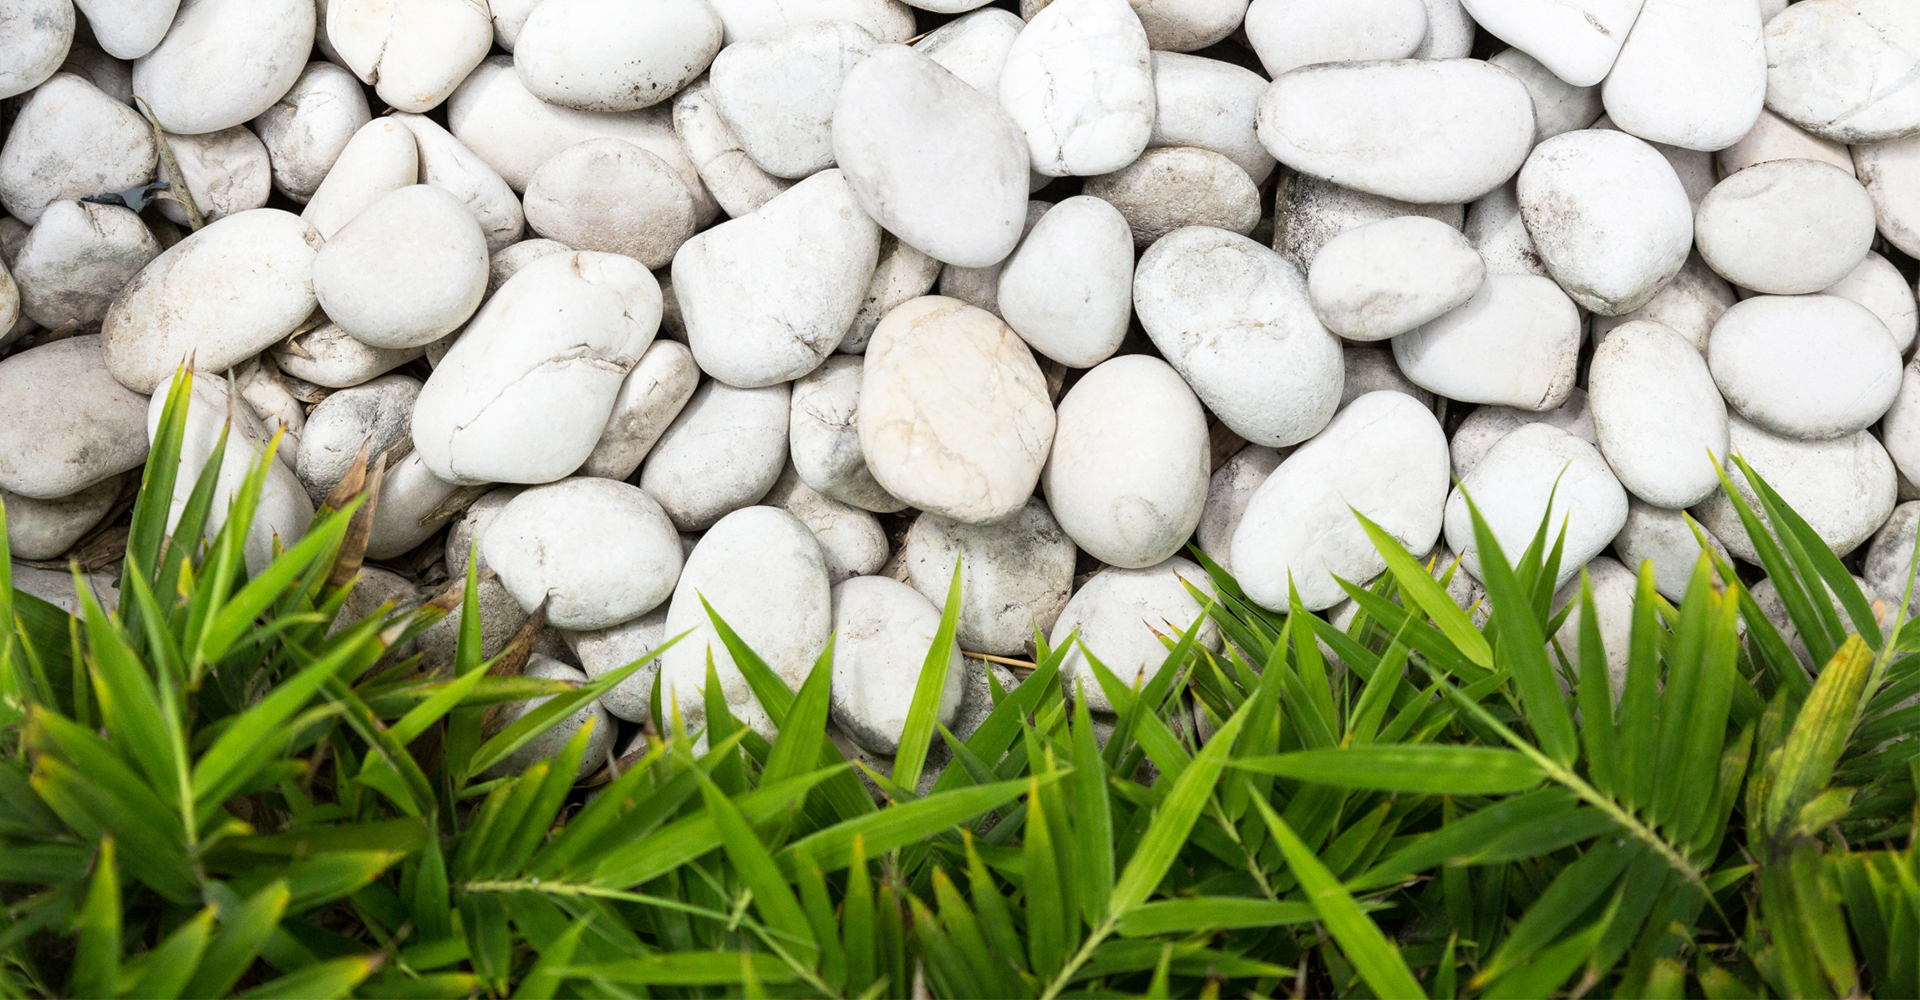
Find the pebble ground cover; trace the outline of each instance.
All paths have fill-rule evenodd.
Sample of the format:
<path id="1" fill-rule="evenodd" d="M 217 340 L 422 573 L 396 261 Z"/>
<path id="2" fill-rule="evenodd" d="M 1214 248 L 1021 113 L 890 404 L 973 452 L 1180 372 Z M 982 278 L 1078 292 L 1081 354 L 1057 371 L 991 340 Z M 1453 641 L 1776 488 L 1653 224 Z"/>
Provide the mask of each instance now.
<path id="1" fill-rule="evenodd" d="M 1911 677 L 1900 650 L 1920 525 L 1920 368 L 1912 367 L 1920 228 L 1920 6 L 1898 0 L 469 0 L 0 0 L 0 474 L 13 631 L 2 640 L 5 990 L 24 993 L 417 992 L 1185 993 L 1912 992 Z M 1529 817 L 1562 832 L 1503 849 L 1469 842 Z"/>

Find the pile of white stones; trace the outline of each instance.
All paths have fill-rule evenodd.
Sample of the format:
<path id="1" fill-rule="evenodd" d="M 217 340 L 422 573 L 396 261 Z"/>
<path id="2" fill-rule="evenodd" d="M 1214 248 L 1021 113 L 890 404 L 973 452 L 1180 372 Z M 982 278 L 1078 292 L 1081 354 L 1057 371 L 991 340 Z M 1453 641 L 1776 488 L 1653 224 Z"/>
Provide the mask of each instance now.
<path id="1" fill-rule="evenodd" d="M 1700 551 L 1685 511 L 1735 558 L 1756 553 L 1719 489 L 1713 457 L 1742 453 L 1843 556 L 1877 538 L 1860 566 L 1872 591 L 1896 599 L 1908 577 L 1920 477 L 1920 367 L 1902 367 L 1917 330 L 1910 255 L 1920 254 L 1920 3 L 1904 0 L 773 0 L 77 0 L 0 0 L 0 353 L 0 488 L 16 558 L 54 560 L 123 507 L 178 364 L 195 366 L 178 506 L 231 420 L 221 482 L 230 490 L 276 430 L 285 432 L 247 551 L 255 567 L 299 536 L 363 447 L 388 459 L 369 554 L 408 574 L 370 568 L 358 604 L 416 601 L 478 554 L 489 652 L 542 605 L 551 629 L 528 673 L 584 681 L 692 630 L 658 662 L 661 691 L 698 727 L 709 654 L 732 712 L 764 731 L 772 725 L 709 623 L 703 600 L 796 687 L 832 636 L 836 734 L 874 756 L 892 752 L 956 562 L 964 585 L 958 647 L 1015 661 L 1073 631 L 1124 679 L 1157 662 L 1213 585 L 1184 551 L 1193 540 L 1261 605 L 1352 615 L 1336 577 L 1364 584 L 1385 569 L 1352 510 L 1437 562 L 1467 607 L 1479 565 L 1463 497 L 1470 492 L 1511 555 L 1548 510 L 1568 527 L 1562 584 L 1589 570 L 1616 657 L 1642 559 L 1676 597 Z M 989 702 L 983 661 L 955 652 L 943 717 L 964 732 Z M 655 679 L 649 669 L 611 691 L 591 712 L 643 721 Z M 610 754 L 618 727 L 604 717 L 588 768 Z M 452 648 L 445 629 L 421 641 L 431 658 Z M 1094 708 L 1111 707 L 1075 654 Z"/>

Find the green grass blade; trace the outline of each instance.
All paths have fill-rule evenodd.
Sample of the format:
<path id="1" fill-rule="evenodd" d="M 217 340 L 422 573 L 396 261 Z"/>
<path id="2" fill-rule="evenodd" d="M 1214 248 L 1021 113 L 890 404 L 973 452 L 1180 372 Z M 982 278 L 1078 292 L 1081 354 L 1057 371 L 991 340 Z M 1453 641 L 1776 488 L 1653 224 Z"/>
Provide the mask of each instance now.
<path id="1" fill-rule="evenodd" d="M 701 788 L 708 816 L 714 820 L 727 856 L 741 880 L 753 893 L 753 903 L 769 931 L 781 937 L 780 945 L 809 969 L 819 955 L 819 946 L 805 912 L 772 857 L 741 813 L 710 779 L 702 781 Z"/>
<path id="2" fill-rule="evenodd" d="M 251 966 L 277 928 L 292 899 L 286 883 L 275 881 L 241 903 L 221 906 L 222 930 L 207 950 L 182 994 L 193 997 L 224 996 Z"/>
<path id="3" fill-rule="evenodd" d="M 183 923 L 153 950 L 143 957 L 142 967 L 126 995 L 154 1000 L 172 1000 L 180 996 L 205 952 L 213 933 L 215 910 L 209 906 Z"/>
<path id="4" fill-rule="evenodd" d="M 1605 648 L 1598 628 L 1598 614 L 1587 570 L 1583 567 L 1580 573 L 1580 623 L 1578 633 L 1578 674 L 1577 697 L 1582 719 L 1581 735 L 1586 751 L 1590 780 L 1603 792 L 1613 793 L 1618 783 L 1617 770 L 1618 766 L 1617 732 L 1614 720 L 1614 693 Z"/>
<path id="5" fill-rule="evenodd" d="M 1543 753 L 1564 766 L 1573 764 L 1580 750 L 1570 713 L 1545 650 L 1545 639 L 1531 601 L 1522 589 L 1493 532 L 1470 497 L 1465 497 L 1475 536 L 1482 577 L 1498 628 L 1505 666 L 1511 669 L 1521 704 Z"/>
<path id="6" fill-rule="evenodd" d="M 1022 851 L 1026 874 L 1025 888 L 1027 900 L 1027 952 L 1031 969 L 1041 977 L 1050 979 L 1060 971 L 1067 958 L 1065 923 L 1069 918 L 1063 905 L 1063 893 L 1047 812 L 1041 802 L 1042 789 L 1035 777 L 1029 783 Z"/>
<path id="7" fill-rule="evenodd" d="M 1113 917 L 1122 917 L 1134 908 L 1145 903 L 1176 860 L 1226 764 L 1229 753 L 1249 710 L 1250 701 L 1227 720 L 1180 774 L 1153 817 L 1129 861 L 1117 879 L 1108 912 Z"/>
<path id="8" fill-rule="evenodd" d="M 1391 535 L 1356 510 L 1354 514 L 1383 558 L 1403 594 L 1427 614 L 1460 655 L 1481 668 L 1491 670 L 1494 662 L 1491 648 L 1485 637 L 1427 570 Z M 1487 558 L 1482 548 L 1482 562 Z"/>
<path id="9" fill-rule="evenodd" d="M 892 776 L 895 783 L 909 790 L 917 788 L 928 749 L 938 721 L 938 711 L 946 686 L 949 671 L 958 656 L 955 635 L 961 604 L 961 573 L 963 560 L 956 559 L 955 568 L 938 628 L 920 671 L 894 761 Z"/>
<path id="10" fill-rule="evenodd" d="M 847 951 L 847 987 L 850 994 L 862 993 L 872 986 L 878 971 L 875 934 L 873 889 L 867 863 L 863 837 L 856 835 L 849 844 L 849 861 L 842 915 L 843 936 Z"/>
<path id="11" fill-rule="evenodd" d="M 827 725 L 834 641 L 831 637 L 794 701 L 787 718 L 782 724 L 763 771 L 762 782 L 775 782 L 804 773 L 820 761 Z"/>
<path id="12" fill-rule="evenodd" d="M 1344 787 L 1426 794 L 1487 795 L 1523 791 L 1538 786 L 1545 776 L 1537 764 L 1519 752 L 1503 748 L 1448 745 L 1383 745 L 1299 751 L 1230 761 L 1229 766 L 1253 772 Z"/>
<path id="13" fill-rule="evenodd" d="M 863 837 L 869 854 L 878 854 L 911 844 L 1003 805 L 1029 790 L 1027 780 L 1015 780 L 939 793 L 911 802 L 870 813 L 817 831 L 791 844 L 777 856 L 784 866 L 802 850 L 818 862 L 824 871 L 832 872 L 847 867 L 852 861 L 852 845 L 855 837 Z M 1055 780 L 1058 775 L 1040 779 L 1044 783 Z"/>
<path id="14" fill-rule="evenodd" d="M 115 860 L 114 840 L 110 837 L 101 841 L 92 878 L 78 921 L 77 946 L 73 964 L 71 995 L 79 997 L 111 997 L 116 995 L 121 959 L 121 897 Z"/>
<path id="15" fill-rule="evenodd" d="M 197 652 L 207 662 L 218 662 L 238 639 L 255 627 L 256 619 L 291 587 L 296 579 L 317 572 L 324 575 L 346 531 L 353 512 L 365 498 L 357 498 L 346 509 L 312 526 L 304 537 L 267 567 L 221 607 L 200 635 Z"/>
<path id="16" fill-rule="evenodd" d="M 380 963 L 378 956 L 335 959 L 297 971 L 240 994 L 242 1000 L 334 1000 L 351 996 L 354 989 L 369 976 Z"/>
<path id="17" fill-rule="evenodd" d="M 1234 897 L 1197 897 L 1163 900 L 1143 904 L 1121 919 L 1118 928 L 1120 934 L 1130 937 L 1150 937 L 1168 935 L 1184 935 L 1205 930 L 1228 930 L 1271 927 L 1312 922 L 1319 919 L 1318 912 L 1311 903 L 1292 900 L 1271 900 Z"/>
<path id="18" fill-rule="evenodd" d="M 1580 859 L 1565 867 L 1516 924 L 1498 950 L 1480 970 L 1471 985 L 1480 987 L 1532 960 L 1593 905 L 1608 895 L 1644 847 L 1636 841 L 1621 839 L 1603 839 L 1595 843 Z"/>
<path id="19" fill-rule="evenodd" d="M 1071 729 L 1073 773 L 1067 778 L 1072 804 L 1077 868 L 1081 878 L 1079 897 L 1088 926 L 1098 926 L 1105 918 L 1115 879 L 1113 850 L 1114 834 L 1106 770 L 1095 735 L 1087 701 L 1083 692 L 1076 699 Z"/>
<path id="20" fill-rule="evenodd" d="M 1798 816 L 1799 810 L 1826 787 L 1847 744 L 1874 657 L 1859 636 L 1850 637 L 1823 670 L 1795 720 L 1782 749 L 1774 785 L 1765 806 L 1764 828 L 1773 833 Z"/>

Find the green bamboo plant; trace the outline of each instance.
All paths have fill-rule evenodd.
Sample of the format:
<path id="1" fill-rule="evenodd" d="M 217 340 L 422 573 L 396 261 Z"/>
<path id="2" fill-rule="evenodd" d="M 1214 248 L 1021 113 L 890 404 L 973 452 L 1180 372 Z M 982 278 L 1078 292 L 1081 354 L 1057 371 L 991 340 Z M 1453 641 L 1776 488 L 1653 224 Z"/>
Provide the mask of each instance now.
<path id="1" fill-rule="evenodd" d="M 831 648 L 794 691 L 709 609 L 716 632 L 779 730 L 768 741 L 709 697 L 699 731 L 658 698 L 643 750 L 584 785 L 576 780 L 588 730 L 552 760 L 500 777 L 495 765 L 648 661 L 581 685 L 519 677 L 533 633 L 482 657 L 474 573 L 423 607 L 345 620 L 380 476 L 361 462 L 300 538 L 253 578 L 240 557 L 272 449 L 232 498 L 215 496 L 220 447 L 169 527 L 188 393 L 175 391 L 159 425 L 122 563 L 116 613 L 79 585 L 75 615 L 13 590 L 0 563 L 0 995 L 108 997 L 823 996 L 1920 996 L 1920 873 L 1914 854 L 1920 630 L 1867 598 L 1804 521 L 1742 463 L 1758 509 L 1725 484 L 1817 672 L 1808 670 L 1728 565 L 1703 557 L 1677 607 L 1640 571 L 1624 678 L 1615 683 L 1584 577 L 1576 603 L 1552 608 L 1563 545 L 1546 522 L 1514 559 L 1472 511 L 1487 595 L 1481 627 L 1410 552 L 1362 518 L 1389 571 L 1369 587 L 1346 585 L 1360 612 L 1344 631 L 1295 605 L 1283 615 L 1256 608 L 1216 565 L 1202 621 L 1172 637 L 1160 668 L 1130 685 L 1087 652 L 1085 676 L 1039 634 L 1034 667 L 963 740 L 936 720 L 959 604 L 957 572 L 890 771 L 849 762 L 826 737 Z M 428 662 L 410 642 L 459 607 L 453 662 Z M 538 696 L 549 700 L 504 729 L 490 722 L 494 707 Z M 1091 682 L 1117 710 L 1098 720 L 1082 694 Z M 223 527 L 203 541 L 212 505 L 232 501 Z M 1550 640 L 1582 608 L 1573 649 Z M 935 745 L 949 762 L 926 782 Z"/>

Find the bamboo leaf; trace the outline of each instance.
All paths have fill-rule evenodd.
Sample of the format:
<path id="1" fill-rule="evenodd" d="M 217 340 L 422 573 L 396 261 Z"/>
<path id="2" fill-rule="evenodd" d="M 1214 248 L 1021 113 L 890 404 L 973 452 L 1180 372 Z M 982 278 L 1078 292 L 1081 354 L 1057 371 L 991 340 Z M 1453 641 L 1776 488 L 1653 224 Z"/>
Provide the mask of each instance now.
<path id="1" fill-rule="evenodd" d="M 1078 873 L 1082 876 L 1079 897 L 1088 926 L 1098 926 L 1105 920 L 1115 881 L 1112 807 L 1107 788 L 1107 775 L 1082 685 L 1076 696 L 1071 731 L 1073 773 L 1067 778 L 1074 816 L 1073 829 Z"/>
<path id="2" fill-rule="evenodd" d="M 1147 903 L 1133 910 L 1119 921 L 1119 934 L 1130 937 L 1148 937 L 1191 933 L 1204 930 L 1229 930 L 1309 923 L 1319 919 L 1318 912 L 1311 903 L 1292 900 L 1270 900 L 1233 897 L 1198 897 L 1164 900 Z M 1373 904 L 1370 909 L 1385 909 L 1383 905 Z"/>
<path id="3" fill-rule="evenodd" d="M 1778 832 L 1797 815 L 1800 809 L 1825 787 L 1846 745 L 1874 658 L 1864 641 L 1855 635 L 1847 640 L 1819 676 L 1808 699 L 1799 712 L 1783 748 L 1772 792 L 1766 804 L 1765 829 Z"/>
<path id="4" fill-rule="evenodd" d="M 366 979 L 382 963 L 379 955 L 336 959 L 303 969 L 240 994 L 241 1000 L 333 1000 L 350 996 L 354 988 Z"/>
<path id="5" fill-rule="evenodd" d="M 1117 880 L 1109 908 L 1110 917 L 1118 919 L 1147 900 L 1173 864 L 1213 790 L 1252 702 L 1246 703 L 1227 720 L 1175 780 L 1169 793 L 1155 812 L 1139 844 Z"/>
<path id="6" fill-rule="evenodd" d="M 213 933 L 215 908 L 207 907 L 182 924 L 152 951 L 142 957 L 142 964 L 135 979 L 125 995 L 153 1000 L 172 1000 L 180 996 L 205 952 Z"/>
<path id="7" fill-rule="evenodd" d="M 184 996 L 199 997 L 224 996 L 248 969 L 276 930 L 291 901 L 291 895 L 285 882 L 277 881 L 260 890 L 243 902 L 222 905 L 220 912 L 222 930 L 209 947 L 183 992 Z"/>
<path id="8" fill-rule="evenodd" d="M 819 953 L 819 946 L 805 912 L 771 856 L 740 812 L 710 779 L 702 779 L 701 788 L 708 815 L 714 821 L 726 853 L 740 879 L 753 892 L 753 904 L 770 931 L 783 937 L 781 945 L 792 952 L 804 966 L 811 967 Z"/>
<path id="9" fill-rule="evenodd" d="M 1063 904 L 1063 893 L 1047 811 L 1042 805 L 1042 787 L 1037 778 L 1030 778 L 1022 850 L 1026 873 L 1027 915 L 1027 951 L 1032 971 L 1049 980 L 1058 973 L 1067 959 L 1066 923 L 1069 917 Z"/>
<path id="10" fill-rule="evenodd" d="M 1503 748 L 1445 745 L 1381 745 L 1293 752 L 1231 761 L 1229 766 L 1253 772 L 1347 787 L 1429 794 L 1483 795 L 1522 791 L 1537 786 L 1545 777 L 1539 766 L 1521 753 Z"/>
<path id="11" fill-rule="evenodd" d="M 1473 526 L 1483 584 L 1487 590 L 1504 655 L 1503 665 L 1511 669 L 1522 706 L 1542 751 L 1565 767 L 1578 757 L 1579 747 L 1572 719 L 1545 650 L 1545 639 L 1531 601 L 1522 589 L 1495 535 L 1470 496 L 1464 497 Z"/>
<path id="12" fill-rule="evenodd" d="M 863 838 L 867 852 L 882 853 L 911 844 L 1011 801 L 1029 789 L 1027 780 L 1015 780 L 939 793 L 842 822 L 813 833 L 787 846 L 776 858 L 786 867 L 803 851 L 829 873 L 852 864 L 852 847 L 856 837 Z M 1044 784 L 1058 779 L 1058 774 L 1038 779 Z"/>
<path id="13" fill-rule="evenodd" d="M 74 958 L 71 988 L 72 995 L 80 997 L 111 997 L 116 995 L 121 959 L 121 901 L 115 861 L 114 840 L 109 836 L 101 841 L 94 871 L 84 905 L 79 915 L 77 951 Z"/>
<path id="14" fill-rule="evenodd" d="M 961 575 L 963 559 L 957 559 L 940 622 L 919 674 L 894 760 L 892 778 L 895 783 L 908 790 L 917 788 L 926 754 L 931 742 L 946 688 L 949 671 L 960 658 L 954 639 L 961 605 Z"/>
<path id="15" fill-rule="evenodd" d="M 1472 663 L 1484 669 L 1492 670 L 1494 662 L 1491 648 L 1486 639 L 1431 574 L 1390 534 L 1354 509 L 1354 515 L 1387 563 L 1388 570 L 1405 595 L 1432 619 L 1435 625 L 1459 653 Z M 1485 549 L 1481 548 L 1482 563 L 1486 560 Z"/>

